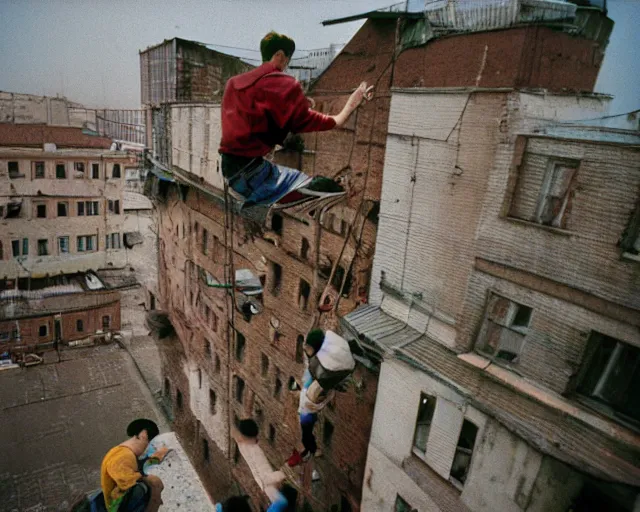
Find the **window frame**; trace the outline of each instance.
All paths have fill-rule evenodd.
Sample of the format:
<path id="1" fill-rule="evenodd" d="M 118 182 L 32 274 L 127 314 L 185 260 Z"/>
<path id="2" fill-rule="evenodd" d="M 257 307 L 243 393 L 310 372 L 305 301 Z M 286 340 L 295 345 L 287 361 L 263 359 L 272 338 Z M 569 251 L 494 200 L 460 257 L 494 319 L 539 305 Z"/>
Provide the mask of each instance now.
<path id="1" fill-rule="evenodd" d="M 426 457 L 429 436 L 437 404 L 437 396 L 422 392 L 421 391 L 418 407 L 416 414 L 416 418 L 414 422 L 414 431 L 412 443 L 412 451 L 422 458 Z M 418 427 L 426 425 L 426 434 L 424 434 L 424 450 L 419 446 L 417 445 L 418 433 Z M 428 419 L 420 419 L 421 411 L 424 405 L 428 415 Z"/>
<path id="2" fill-rule="evenodd" d="M 65 162 L 56 162 L 55 172 L 56 178 L 57 179 L 67 179 L 67 166 Z"/>
<path id="3" fill-rule="evenodd" d="M 70 244 L 70 237 L 68 236 L 59 236 L 57 237 L 58 245 L 58 254 L 68 254 L 70 251 L 69 242 Z M 66 239 L 66 251 L 63 251 L 61 242 Z"/>
<path id="4" fill-rule="evenodd" d="M 45 161 L 32 161 L 32 165 L 33 179 L 45 179 L 46 177 L 46 166 Z M 42 171 L 40 174 L 39 170 L 40 166 Z"/>
<path id="5" fill-rule="evenodd" d="M 37 242 L 37 255 L 40 256 L 47 256 L 49 255 L 48 244 L 49 239 L 38 239 Z M 44 247 L 44 252 L 41 251 L 41 247 Z"/>
<path id="6" fill-rule="evenodd" d="M 58 201 L 57 204 L 57 217 L 68 217 L 69 211 L 69 205 L 68 201 Z M 64 214 L 60 214 L 60 206 L 64 206 Z"/>
<path id="7" fill-rule="evenodd" d="M 38 329 L 38 337 L 40 338 L 48 336 L 49 332 L 49 328 L 48 324 L 41 324 Z M 42 334 L 42 330 L 44 327 L 44 334 Z"/>
<path id="8" fill-rule="evenodd" d="M 46 219 L 47 217 L 47 204 L 44 202 L 36 202 L 34 204 L 36 211 L 36 216 L 34 217 L 41 219 Z M 43 215 L 39 214 L 41 213 L 41 207 L 43 210 Z"/>
<path id="9" fill-rule="evenodd" d="M 84 332 L 84 323 L 82 319 L 77 319 L 76 322 L 76 332 Z"/>
<path id="10" fill-rule="evenodd" d="M 114 179 L 119 179 L 122 177 L 122 173 L 120 163 L 113 163 L 112 165 L 112 169 L 111 178 Z"/>
<path id="11" fill-rule="evenodd" d="M 91 179 L 100 179 L 100 164 L 98 163 L 92 162 L 91 165 Z"/>

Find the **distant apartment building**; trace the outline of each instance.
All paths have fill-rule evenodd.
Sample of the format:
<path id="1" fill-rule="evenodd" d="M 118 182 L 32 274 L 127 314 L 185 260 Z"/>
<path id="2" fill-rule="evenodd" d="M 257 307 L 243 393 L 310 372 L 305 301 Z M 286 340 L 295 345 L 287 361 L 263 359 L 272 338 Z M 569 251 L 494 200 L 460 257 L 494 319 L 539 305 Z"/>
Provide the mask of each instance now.
<path id="1" fill-rule="evenodd" d="M 330 64 L 342 49 L 346 45 L 342 44 L 331 44 L 330 47 L 311 50 L 302 50 L 297 53 L 302 53 L 307 55 L 300 56 L 294 55 L 287 69 L 287 73 L 295 77 L 301 82 L 307 84 L 312 80 L 318 77 Z"/>
<path id="2" fill-rule="evenodd" d="M 27 124 L 0 124 L 0 337 L 0 350 L 26 344 L 33 345 L 54 341 L 68 342 L 102 331 L 119 329 L 119 294 L 109 289 L 95 273 L 100 268 L 125 266 L 123 191 L 126 171 L 137 166 L 137 159 L 129 152 L 111 150 L 113 140 L 84 134 L 80 128 Z"/>

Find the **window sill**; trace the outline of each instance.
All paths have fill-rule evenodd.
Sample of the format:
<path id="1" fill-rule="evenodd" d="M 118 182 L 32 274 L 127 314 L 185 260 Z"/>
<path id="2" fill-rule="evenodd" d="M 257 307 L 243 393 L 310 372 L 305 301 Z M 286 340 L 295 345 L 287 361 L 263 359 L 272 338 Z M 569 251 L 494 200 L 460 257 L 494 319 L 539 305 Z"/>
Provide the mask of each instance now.
<path id="1" fill-rule="evenodd" d="M 628 252 L 624 252 L 621 257 L 625 260 L 637 262 L 640 262 L 640 254 L 635 254 Z"/>
<path id="2" fill-rule="evenodd" d="M 504 219 L 510 222 L 522 225 L 536 228 L 555 233 L 556 234 L 566 236 L 574 236 L 576 233 L 572 231 L 564 229 L 546 225 L 513 217 L 504 217 Z"/>

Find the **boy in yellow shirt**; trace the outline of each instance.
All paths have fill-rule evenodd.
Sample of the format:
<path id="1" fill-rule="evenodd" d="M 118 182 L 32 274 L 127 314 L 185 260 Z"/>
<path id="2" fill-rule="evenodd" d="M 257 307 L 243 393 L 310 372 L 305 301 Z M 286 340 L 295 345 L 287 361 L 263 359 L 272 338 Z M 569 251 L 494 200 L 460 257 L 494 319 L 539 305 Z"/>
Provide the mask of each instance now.
<path id="1" fill-rule="evenodd" d="M 104 457 L 101 467 L 101 485 L 104 496 L 105 504 L 108 512 L 156 512 L 162 503 L 161 494 L 163 487 L 161 479 L 154 475 L 143 475 L 138 459 L 146 451 L 150 441 L 160 433 L 156 423 L 148 419 L 137 419 L 130 423 L 127 429 L 128 440 L 113 448 Z M 166 448 L 162 448 L 152 455 L 160 460 L 166 455 Z"/>

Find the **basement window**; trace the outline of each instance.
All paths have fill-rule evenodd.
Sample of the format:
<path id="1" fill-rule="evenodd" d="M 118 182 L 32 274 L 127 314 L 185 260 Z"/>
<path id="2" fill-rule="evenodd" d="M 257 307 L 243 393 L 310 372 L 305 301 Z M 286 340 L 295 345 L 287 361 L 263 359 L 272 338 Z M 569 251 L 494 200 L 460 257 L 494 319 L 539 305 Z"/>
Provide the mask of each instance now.
<path id="1" fill-rule="evenodd" d="M 427 442 L 436 404 L 436 398 L 432 396 L 424 394 L 421 394 L 416 423 L 413 446 L 418 451 L 424 455 L 426 452 Z"/>
<path id="2" fill-rule="evenodd" d="M 234 380 L 235 398 L 237 402 L 241 404 L 243 403 L 244 395 L 245 383 L 243 379 L 237 376 L 234 376 Z"/>
<path id="3" fill-rule="evenodd" d="M 511 363 L 517 363 L 523 349 L 525 338 L 528 332 L 532 314 L 532 308 L 518 303 L 491 292 L 489 298 L 485 318 L 475 347 L 480 351 L 498 360 Z"/>
<path id="4" fill-rule="evenodd" d="M 471 463 L 473 452 L 478 430 L 477 426 L 471 422 L 465 419 L 463 423 L 454 458 L 450 473 L 450 477 L 456 482 L 463 486 L 467 478 Z"/>
<path id="5" fill-rule="evenodd" d="M 640 422 L 640 400 L 636 391 L 640 388 L 640 348 L 631 345 L 619 340 L 593 331 L 589 338 L 581 371 L 579 375 L 578 394 L 588 399 L 586 404 L 607 415 L 634 422 Z"/>
<path id="6" fill-rule="evenodd" d="M 308 301 L 310 293 L 310 285 L 305 280 L 301 279 L 299 287 L 299 295 L 298 302 L 300 310 L 306 310 L 308 305 Z"/>
<path id="7" fill-rule="evenodd" d="M 66 202 L 58 202 L 57 205 L 57 216 L 60 217 L 66 217 L 68 214 L 68 203 Z"/>

